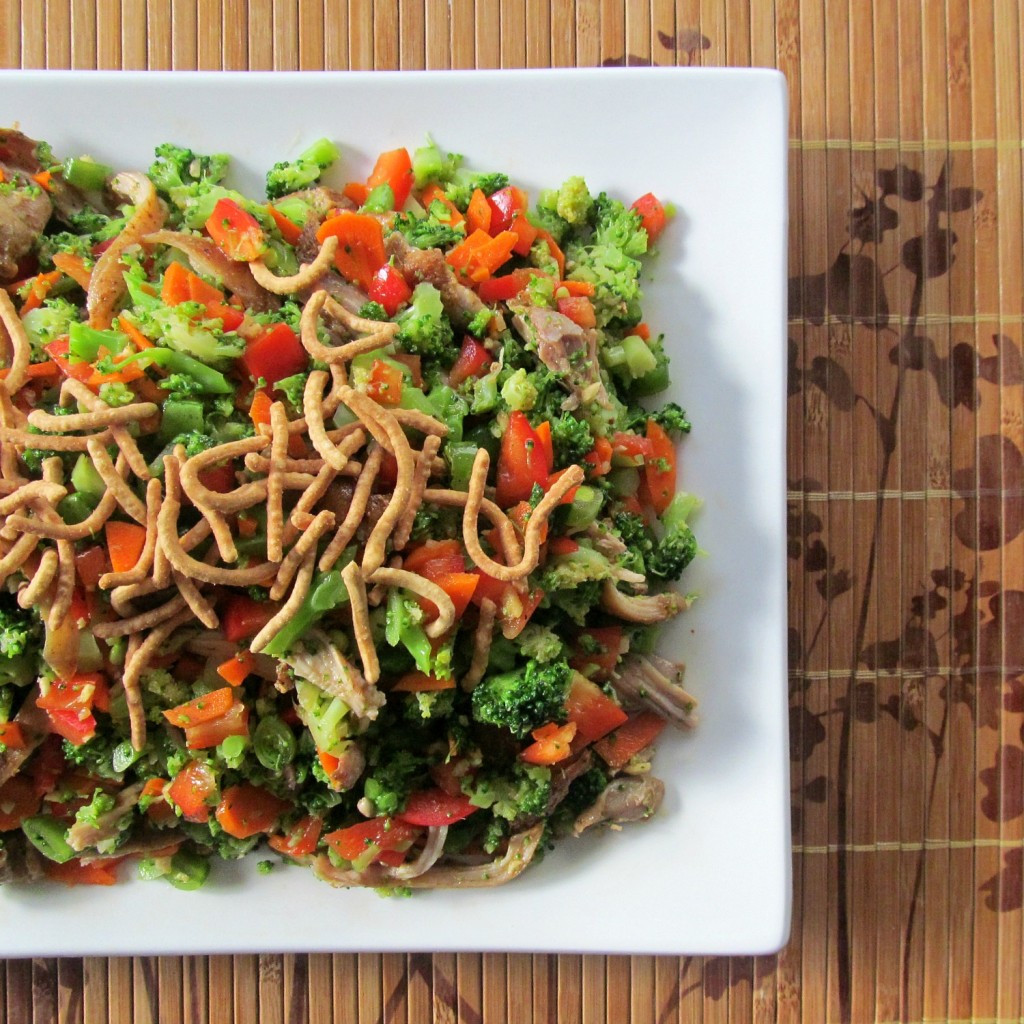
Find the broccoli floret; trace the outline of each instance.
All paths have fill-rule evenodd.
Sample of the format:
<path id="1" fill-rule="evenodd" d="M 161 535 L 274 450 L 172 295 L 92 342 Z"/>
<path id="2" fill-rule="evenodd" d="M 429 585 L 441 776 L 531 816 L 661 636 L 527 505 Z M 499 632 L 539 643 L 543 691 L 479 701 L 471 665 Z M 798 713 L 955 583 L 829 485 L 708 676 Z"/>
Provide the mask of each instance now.
<path id="1" fill-rule="evenodd" d="M 172 373 L 157 385 L 168 392 L 168 398 L 177 399 L 193 398 L 204 394 L 206 390 L 202 384 L 188 374 L 178 373 Z"/>
<path id="2" fill-rule="evenodd" d="M 623 426 L 627 430 L 642 434 L 645 430 L 648 419 L 654 419 L 665 430 L 670 433 L 690 433 L 691 425 L 684 410 L 676 403 L 670 402 L 658 409 L 649 411 L 640 407 L 633 408 L 629 410 Z"/>
<path id="3" fill-rule="evenodd" d="M 136 310 L 140 328 L 155 341 L 158 335 L 165 346 L 194 358 L 210 366 L 221 366 L 235 359 L 245 351 L 245 341 L 235 334 L 222 334 L 201 326 L 192 319 L 193 304 L 185 302 L 175 306 L 162 306 L 146 311 Z"/>
<path id="4" fill-rule="evenodd" d="M 613 567 L 606 557 L 591 547 L 581 545 L 576 551 L 550 560 L 540 579 L 540 586 L 546 592 L 574 589 L 580 585 L 589 581 L 600 581 L 610 578 L 614 575 Z"/>
<path id="5" fill-rule="evenodd" d="M 653 549 L 647 560 L 647 573 L 656 578 L 666 580 L 678 580 L 682 572 L 694 558 L 698 549 L 696 538 L 687 520 L 697 506 L 696 498 L 688 494 L 679 492 L 672 500 L 661 519 L 666 532 Z"/>
<path id="6" fill-rule="evenodd" d="M 365 319 L 377 321 L 386 321 L 390 319 L 385 309 L 380 303 L 373 301 L 368 301 L 361 306 L 357 315 Z"/>
<path id="7" fill-rule="evenodd" d="M 510 184 L 508 176 L 500 172 L 486 173 L 477 173 L 465 171 L 457 171 L 453 180 L 445 190 L 445 194 L 451 202 L 464 212 L 470 201 L 474 191 L 478 188 L 488 196 Z"/>
<path id="8" fill-rule="evenodd" d="M 594 230 L 593 241 L 595 245 L 607 245 L 621 250 L 627 257 L 638 258 L 648 251 L 648 238 L 639 212 L 626 206 L 618 200 L 608 197 L 605 193 L 601 193 L 594 202 Z"/>
<path id="9" fill-rule="evenodd" d="M 324 138 L 314 143 L 294 160 L 275 163 L 266 176 L 266 193 L 268 198 L 273 200 L 293 192 L 306 188 L 319 180 L 321 175 L 340 155 L 337 146 L 328 139 Z"/>
<path id="10" fill-rule="evenodd" d="M 525 369 L 518 369 L 513 372 L 504 383 L 501 389 L 501 397 L 510 409 L 520 411 L 528 411 L 533 408 L 539 397 L 539 391 Z"/>
<path id="11" fill-rule="evenodd" d="M 374 805 L 378 815 L 394 815 L 403 809 L 410 792 L 418 787 L 427 777 L 427 763 L 425 759 L 405 750 L 391 751 L 386 762 L 378 765 L 365 777 L 364 794 Z"/>
<path id="12" fill-rule="evenodd" d="M 494 314 L 488 309 L 481 309 L 472 317 L 466 327 L 466 331 L 475 338 L 482 339 L 486 334 L 489 326 Z"/>
<path id="13" fill-rule="evenodd" d="M 565 646 L 562 641 L 554 631 L 548 627 L 533 623 L 529 623 L 522 631 L 515 641 L 523 655 L 542 664 L 564 658 L 565 654 Z"/>
<path id="14" fill-rule="evenodd" d="M 426 146 L 416 149 L 413 154 L 412 161 L 415 189 L 421 189 L 431 182 L 446 183 L 450 181 L 457 170 L 462 158 L 459 154 L 446 154 L 429 138 Z"/>
<path id="15" fill-rule="evenodd" d="M 70 325 L 79 321 L 78 308 L 66 299 L 59 297 L 48 297 L 42 305 L 24 314 L 23 320 L 32 350 L 33 360 L 40 361 L 49 357 L 43 352 L 43 347 L 57 338 L 68 334 Z"/>
<path id="16" fill-rule="evenodd" d="M 579 176 L 574 176 L 567 179 L 562 185 L 558 191 L 555 204 L 555 211 L 559 217 L 569 224 L 574 226 L 586 224 L 594 207 L 594 201 L 590 194 L 584 179 Z"/>
<path id="17" fill-rule="evenodd" d="M 521 817 L 546 814 L 551 792 L 551 773 L 549 768 L 516 762 L 511 772 L 482 772 L 463 781 L 463 789 L 474 805 L 491 811 L 496 817 L 511 821 Z"/>
<path id="18" fill-rule="evenodd" d="M 305 387 L 309 374 L 305 372 L 279 379 L 274 386 L 275 390 L 283 395 L 285 400 L 293 410 L 301 410 L 303 406 L 303 396 Z"/>
<path id="19" fill-rule="evenodd" d="M 115 736 L 108 737 L 98 734 L 87 742 L 75 745 L 66 740 L 61 743 L 65 760 L 68 764 L 82 769 L 84 773 L 102 778 L 118 780 L 122 779 L 122 773 L 116 772 L 113 767 L 113 749 L 119 742 Z"/>
<path id="20" fill-rule="evenodd" d="M 548 603 L 564 612 L 576 625 L 584 626 L 588 613 L 599 605 L 600 593 L 602 582 L 595 580 L 587 580 L 570 589 L 553 592 L 546 597 Z"/>
<path id="21" fill-rule="evenodd" d="M 99 818 L 113 809 L 115 805 L 115 799 L 103 790 L 97 788 L 94 792 L 91 801 L 77 810 L 75 816 L 75 824 L 83 824 L 94 827 L 98 826 Z"/>
<path id="22" fill-rule="evenodd" d="M 454 708 L 455 689 L 419 692 L 410 695 L 411 699 L 406 702 L 404 713 L 406 718 L 415 722 L 426 720 L 446 718 L 450 716 Z"/>
<path id="23" fill-rule="evenodd" d="M 531 659 L 523 669 L 485 678 L 474 690 L 472 696 L 473 716 L 475 720 L 506 728 L 518 737 L 525 737 L 532 729 L 553 721 L 564 721 L 566 716 L 565 702 L 573 670 L 563 659 L 543 664 Z"/>
<path id="24" fill-rule="evenodd" d="M 579 464 L 594 448 L 594 437 L 589 424 L 584 420 L 578 419 L 570 413 L 565 413 L 555 418 L 550 419 L 551 433 L 556 468 L 563 468 L 568 465 Z"/>
<path id="25" fill-rule="evenodd" d="M 141 676 L 140 686 L 147 717 L 152 722 L 164 723 L 163 711 L 186 702 L 193 696 L 190 685 L 177 679 L 164 669 L 152 669 Z"/>
<path id="26" fill-rule="evenodd" d="M 173 199 L 175 191 L 202 183 L 214 184 L 222 180 L 228 168 L 229 158 L 226 154 L 200 155 L 190 149 L 170 143 L 164 143 L 157 146 L 155 152 L 156 159 L 147 172 L 157 189 Z"/>
<path id="27" fill-rule="evenodd" d="M 646 566 L 654 547 L 654 535 L 641 515 L 624 511 L 615 514 L 612 521 L 614 530 L 629 550 L 629 567 L 639 572 L 646 573 Z"/>
<path id="28" fill-rule="evenodd" d="M 99 396 L 101 400 L 111 407 L 118 407 L 127 405 L 136 401 L 136 394 L 123 382 L 111 382 L 100 385 Z"/>
<path id="29" fill-rule="evenodd" d="M 393 228 L 401 233 L 410 245 L 420 249 L 441 248 L 462 241 L 464 237 L 464 229 L 460 227 L 456 228 L 437 214 L 434 207 L 439 205 L 446 215 L 449 211 L 442 203 L 431 204 L 431 208 L 423 217 L 401 214 L 394 219 Z"/>
<path id="30" fill-rule="evenodd" d="M 175 436 L 171 443 L 172 447 L 179 444 L 184 445 L 187 457 L 194 457 L 215 446 L 215 442 L 210 435 L 196 431 L 190 431 Z"/>
<path id="31" fill-rule="evenodd" d="M 423 503 L 415 514 L 410 539 L 417 542 L 431 539 L 449 539 L 461 536 L 461 518 L 457 510 L 427 503 Z"/>
<path id="32" fill-rule="evenodd" d="M 447 365 L 453 363 L 458 354 L 451 325 L 444 312 L 440 292 L 431 284 L 423 281 L 414 289 L 410 305 L 398 318 L 399 329 L 395 340 L 408 352 L 443 361 Z"/>
<path id="33" fill-rule="evenodd" d="M 92 250 L 95 240 L 91 233 L 79 234 L 68 231 L 64 231 L 39 237 L 35 249 L 41 269 L 47 270 L 53 267 L 53 255 L 58 252 L 77 255 L 92 262 Z"/>
<path id="34" fill-rule="evenodd" d="M 32 611 L 18 607 L 11 596 L 5 593 L 0 595 L 0 659 L 15 659 L 32 651 L 38 644 L 40 633 L 40 624 Z"/>

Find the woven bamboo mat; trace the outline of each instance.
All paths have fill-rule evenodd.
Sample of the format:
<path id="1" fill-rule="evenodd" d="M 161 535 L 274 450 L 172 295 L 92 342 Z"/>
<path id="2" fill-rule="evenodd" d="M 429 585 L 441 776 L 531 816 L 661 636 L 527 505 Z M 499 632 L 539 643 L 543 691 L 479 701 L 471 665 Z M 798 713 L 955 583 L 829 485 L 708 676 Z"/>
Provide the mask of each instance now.
<path id="1" fill-rule="evenodd" d="M 1022 217 L 1022 9 L 1013 0 L 254 0 L 0 0 L 0 64 L 5 67 L 311 69 L 673 64 L 778 66 L 791 84 L 789 543 L 795 905 L 793 939 L 781 955 L 756 959 L 465 955 L 264 956 L 11 961 L 0 969 L 0 1017 L 13 1021 L 466 1022 L 839 1022 L 951 1021 L 996 1024 L 1024 1021 L 1024 364 L 1024 221 Z"/>

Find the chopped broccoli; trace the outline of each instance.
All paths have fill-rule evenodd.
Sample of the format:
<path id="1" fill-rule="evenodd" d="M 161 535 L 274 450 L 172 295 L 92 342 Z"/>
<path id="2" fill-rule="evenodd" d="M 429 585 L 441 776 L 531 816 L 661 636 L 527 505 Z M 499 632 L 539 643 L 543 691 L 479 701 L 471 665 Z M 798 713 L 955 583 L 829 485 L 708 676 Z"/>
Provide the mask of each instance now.
<path id="1" fill-rule="evenodd" d="M 177 399 L 183 399 L 192 398 L 205 393 L 205 387 L 194 378 L 185 373 L 172 373 L 166 378 L 159 382 L 158 386 L 168 392 L 168 398 Z"/>
<path id="2" fill-rule="evenodd" d="M 416 722 L 426 720 L 446 718 L 452 714 L 454 703 L 455 689 L 412 693 L 410 699 L 406 702 L 404 714 L 407 719 Z"/>
<path id="3" fill-rule="evenodd" d="M 386 759 L 365 776 L 364 794 L 374 805 L 377 814 L 393 815 L 403 810 L 408 794 L 427 778 L 427 763 L 425 759 L 406 750 L 395 750 L 388 753 Z"/>
<path id="4" fill-rule="evenodd" d="M 298 373 L 291 376 L 279 379 L 274 386 L 275 390 L 283 395 L 286 402 L 294 410 L 301 410 L 303 406 L 303 395 L 309 373 Z"/>
<path id="5" fill-rule="evenodd" d="M 512 373 L 504 383 L 501 389 L 501 397 L 511 410 L 528 411 L 534 407 L 539 396 L 538 390 L 525 369 L 520 368 Z"/>
<path id="6" fill-rule="evenodd" d="M 546 598 L 549 604 L 561 610 L 577 625 L 584 625 L 588 614 L 599 605 L 601 582 L 597 580 L 588 580 L 580 583 L 572 589 L 558 591 L 548 594 Z"/>
<path id="7" fill-rule="evenodd" d="M 676 581 L 695 556 L 698 550 L 696 538 L 687 521 L 698 503 L 692 496 L 681 492 L 674 497 L 661 518 L 665 531 L 664 535 L 654 547 L 647 561 L 648 574 L 659 579 Z"/>
<path id="8" fill-rule="evenodd" d="M 69 765 L 82 769 L 86 774 L 120 781 L 122 774 L 113 768 L 113 751 L 119 741 L 116 736 L 106 737 L 98 733 L 95 737 L 84 743 L 76 745 L 64 739 L 62 747 L 65 760 Z"/>
<path id="9" fill-rule="evenodd" d="M 398 316 L 399 330 L 396 335 L 396 341 L 408 352 L 443 361 L 447 365 L 453 363 L 458 354 L 451 324 L 445 315 L 440 293 L 434 286 L 422 281 L 414 290 L 409 307 Z"/>
<path id="10" fill-rule="evenodd" d="M 100 399 L 111 407 L 118 407 L 127 405 L 136 401 L 136 394 L 123 382 L 110 382 L 100 385 L 99 394 Z"/>
<path id="11" fill-rule="evenodd" d="M 410 540 L 419 541 L 454 538 L 461 535 L 461 517 L 457 510 L 424 502 L 415 513 Z"/>
<path id="12" fill-rule="evenodd" d="M 565 645 L 555 632 L 551 628 L 531 622 L 525 626 L 521 633 L 514 641 L 523 655 L 542 664 L 564 658 L 565 654 Z"/>
<path id="13" fill-rule="evenodd" d="M 553 721 L 564 721 L 566 716 L 565 702 L 572 674 L 569 664 L 561 660 L 541 664 L 535 660 L 530 660 L 523 669 L 485 678 L 474 690 L 472 696 L 473 716 L 475 720 L 506 728 L 521 738 L 533 729 Z"/>
<path id="14" fill-rule="evenodd" d="M 659 409 L 653 410 L 648 410 L 638 407 L 629 409 L 623 428 L 638 433 L 643 433 L 648 419 L 653 419 L 669 433 L 689 433 L 691 429 L 691 424 L 685 412 L 677 403 L 669 402 Z"/>
<path id="15" fill-rule="evenodd" d="M 204 327 L 192 320 L 190 303 L 182 303 L 175 306 L 163 306 L 147 311 L 136 311 L 141 328 L 155 340 L 157 335 L 166 347 L 192 357 L 209 366 L 221 366 L 235 359 L 245 351 L 245 341 L 235 334 L 224 334 Z"/>
<path id="16" fill-rule="evenodd" d="M 570 413 L 565 413 L 550 420 L 551 432 L 556 468 L 563 468 L 568 465 L 579 464 L 594 448 L 594 437 L 589 424 L 584 420 L 578 419 Z"/>
<path id="17" fill-rule="evenodd" d="M 165 669 L 152 669 L 142 675 L 140 686 L 147 717 L 152 722 L 163 723 L 163 711 L 186 702 L 193 696 L 190 685 L 177 679 Z"/>
<path id="18" fill-rule="evenodd" d="M 40 633 L 40 625 L 31 609 L 20 609 L 9 594 L 0 594 L 0 659 L 15 659 L 29 652 L 37 645 Z"/>
<path id="19" fill-rule="evenodd" d="M 489 326 L 494 315 L 489 309 L 481 309 L 472 317 L 466 327 L 467 333 L 478 339 L 483 338 L 486 334 Z"/>
<path id="20" fill-rule="evenodd" d="M 184 445 L 187 457 L 194 457 L 213 447 L 216 443 L 209 435 L 196 431 L 190 431 L 174 437 L 171 442 L 172 447 L 179 444 Z"/>
<path id="21" fill-rule="evenodd" d="M 540 586 L 546 592 L 573 589 L 583 583 L 590 581 L 599 581 L 610 578 L 614 575 L 613 567 L 606 557 L 593 548 L 583 544 L 574 552 L 549 560 L 547 567 L 540 577 Z"/>
<path id="22" fill-rule="evenodd" d="M 113 797 L 98 787 L 94 792 L 91 801 L 78 809 L 75 814 L 75 823 L 97 827 L 99 818 L 113 809 L 115 805 L 115 801 Z"/>
<path id="23" fill-rule="evenodd" d="M 62 297 L 48 297 L 42 305 L 24 314 L 23 321 L 32 351 L 33 359 L 40 361 L 48 357 L 43 351 L 43 347 L 57 338 L 68 334 L 70 325 L 79 321 L 79 314 L 76 306 Z"/>
<path id="24" fill-rule="evenodd" d="M 627 257 L 638 258 L 648 251 L 648 239 L 646 230 L 642 224 L 642 219 L 638 211 L 627 207 L 620 201 L 601 193 L 594 202 L 594 230 L 593 241 L 595 245 L 605 245 L 620 249 Z"/>
<path id="25" fill-rule="evenodd" d="M 273 200 L 308 187 L 318 181 L 323 171 L 333 163 L 340 155 L 337 145 L 324 137 L 314 143 L 294 160 L 275 163 L 266 176 L 266 193 L 268 198 Z"/>
<path id="26" fill-rule="evenodd" d="M 453 226 L 437 215 L 433 207 L 439 205 L 448 212 L 441 204 L 433 204 L 425 216 L 418 217 L 411 214 L 400 214 L 394 219 L 393 228 L 401 233 L 410 245 L 420 249 L 439 248 L 459 242 L 464 238 L 464 230 Z"/>
<path id="27" fill-rule="evenodd" d="M 628 549 L 629 553 L 628 566 L 638 572 L 647 573 L 646 567 L 654 548 L 654 535 L 642 516 L 633 512 L 620 511 L 613 516 L 613 528 Z"/>
<path id="28" fill-rule="evenodd" d="M 357 314 L 358 316 L 368 320 L 381 321 L 385 321 L 390 320 L 387 312 L 380 303 L 373 301 L 368 301 L 362 305 Z"/>
<path id="29" fill-rule="evenodd" d="M 569 224 L 575 226 L 586 224 L 594 207 L 594 201 L 583 178 L 579 176 L 574 176 L 567 179 L 558 190 L 555 205 L 555 211 L 559 217 Z"/>
<path id="30" fill-rule="evenodd" d="M 464 791 L 475 806 L 488 809 L 497 817 L 510 821 L 527 816 L 542 815 L 546 813 L 551 794 L 551 772 L 549 768 L 516 762 L 511 772 L 482 772 L 473 777 L 467 777 L 463 782 Z"/>
<path id="31" fill-rule="evenodd" d="M 421 189 L 431 182 L 446 183 L 450 181 L 457 170 L 462 158 L 457 154 L 445 154 L 429 137 L 427 144 L 415 150 L 412 159 L 415 189 Z"/>
<path id="32" fill-rule="evenodd" d="M 206 156 L 197 154 L 190 149 L 170 143 L 162 143 L 155 148 L 156 159 L 147 172 L 157 189 L 170 197 L 174 190 L 204 182 L 213 184 L 222 180 L 228 168 L 229 158 L 225 153 Z"/>

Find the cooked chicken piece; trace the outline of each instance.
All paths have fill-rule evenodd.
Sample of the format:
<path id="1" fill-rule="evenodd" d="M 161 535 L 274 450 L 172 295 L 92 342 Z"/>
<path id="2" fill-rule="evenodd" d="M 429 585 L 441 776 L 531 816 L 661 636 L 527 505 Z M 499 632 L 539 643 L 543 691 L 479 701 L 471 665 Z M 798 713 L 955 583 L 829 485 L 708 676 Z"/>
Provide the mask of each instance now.
<path id="1" fill-rule="evenodd" d="M 664 621 L 689 607 L 689 602 L 682 595 L 669 591 L 653 595 L 628 595 L 619 590 L 613 580 L 606 580 L 602 586 L 601 597 L 601 605 L 605 610 L 618 617 L 627 621 L 648 624 Z"/>
<path id="2" fill-rule="evenodd" d="M 647 775 L 640 778 L 617 778 L 608 784 L 595 803 L 578 817 L 573 827 L 574 834 L 578 836 L 588 828 L 604 822 L 625 823 L 646 819 L 653 815 L 661 804 L 664 794 L 664 783 L 656 777 Z"/>
<path id="3" fill-rule="evenodd" d="M 656 713 L 678 727 L 693 727 L 697 721 L 695 711 L 698 701 L 680 685 L 685 666 L 654 656 L 634 655 L 627 656 L 617 672 L 612 675 L 611 682 L 617 693 L 627 705 L 644 707 Z"/>

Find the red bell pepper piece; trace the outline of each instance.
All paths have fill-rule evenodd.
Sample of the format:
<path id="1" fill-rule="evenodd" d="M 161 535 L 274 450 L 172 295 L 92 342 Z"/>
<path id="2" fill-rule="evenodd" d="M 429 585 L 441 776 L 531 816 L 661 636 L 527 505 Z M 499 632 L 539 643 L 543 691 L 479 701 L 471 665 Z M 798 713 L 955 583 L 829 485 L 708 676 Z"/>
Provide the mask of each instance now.
<path id="1" fill-rule="evenodd" d="M 580 634 L 594 640 L 601 650 L 590 654 L 578 640 L 570 662 L 572 667 L 590 678 L 601 680 L 607 679 L 614 670 L 619 659 L 622 646 L 622 629 L 620 626 L 592 627 Z"/>
<path id="2" fill-rule="evenodd" d="M 400 307 L 409 301 L 412 291 L 401 272 L 389 263 L 385 263 L 373 276 L 368 292 L 368 297 L 383 306 L 389 317 L 393 317 Z"/>
<path id="3" fill-rule="evenodd" d="M 381 405 L 386 406 L 398 406 L 401 401 L 404 376 L 401 370 L 377 358 L 373 363 L 366 391 L 367 395 Z"/>
<path id="4" fill-rule="evenodd" d="M 243 594 L 233 594 L 228 598 L 221 614 L 221 628 L 226 640 L 233 642 L 238 642 L 255 636 L 277 612 L 278 606 L 269 602 L 258 602 Z"/>
<path id="5" fill-rule="evenodd" d="M 627 713 L 594 683 L 578 674 L 574 674 L 566 702 L 568 719 L 577 726 L 576 735 L 585 743 L 590 743 L 604 736 L 627 720 Z"/>
<path id="6" fill-rule="evenodd" d="M 670 437 L 654 419 L 648 419 L 646 436 L 651 445 L 651 453 L 645 464 L 645 480 L 655 512 L 660 515 L 666 510 L 676 492 L 676 456 L 675 447 Z"/>
<path id="7" fill-rule="evenodd" d="M 524 414 L 519 411 L 513 411 L 503 438 L 498 463 L 497 500 L 500 507 L 507 508 L 519 501 L 529 500 L 534 484 L 545 487 L 548 477 L 547 459 L 540 440 Z"/>
<path id="8" fill-rule="evenodd" d="M 264 379 L 268 385 L 274 385 L 280 380 L 306 370 L 308 363 L 308 356 L 297 335 L 287 324 L 278 323 L 272 325 L 247 345 L 240 361 L 253 380 Z"/>
<path id="9" fill-rule="evenodd" d="M 427 541 L 412 549 L 403 561 L 403 568 L 432 580 L 439 574 L 450 573 L 460 573 L 465 571 L 464 552 L 460 541 L 452 539 L 441 541 Z"/>
<path id="10" fill-rule="evenodd" d="M 480 809 L 471 803 L 469 797 L 463 794 L 453 795 L 438 787 L 433 789 L 417 791 L 409 795 L 404 810 L 396 816 L 397 820 L 410 825 L 429 827 L 445 826 L 464 819 Z"/>
<path id="11" fill-rule="evenodd" d="M 484 345 L 470 335 L 465 336 L 460 353 L 449 372 L 449 385 L 454 388 L 467 379 L 478 376 L 486 370 L 492 360 L 491 354 L 487 350 Z"/>
<path id="12" fill-rule="evenodd" d="M 307 815 L 298 820 L 286 833 L 269 837 L 268 843 L 272 849 L 279 853 L 296 858 L 306 856 L 314 852 L 318 843 L 323 824 L 322 819 L 312 815 Z"/>
<path id="13" fill-rule="evenodd" d="M 558 298 L 557 303 L 558 311 L 578 325 L 586 329 L 596 327 L 596 314 L 591 300 L 585 296 L 570 296 L 566 298 Z"/>
<path id="14" fill-rule="evenodd" d="M 362 868 L 379 859 L 379 853 L 386 851 L 404 851 L 420 834 L 419 828 L 386 816 L 379 816 L 327 834 L 324 838 L 339 856 L 358 865 Z"/>
<path id="15" fill-rule="evenodd" d="M 496 234 L 510 229 L 517 214 L 523 213 L 527 210 L 528 201 L 524 192 L 515 186 L 507 186 L 487 196 L 487 203 L 491 210 L 490 233 Z"/>
<path id="16" fill-rule="evenodd" d="M 666 726 L 666 721 L 653 712 L 641 711 L 607 736 L 595 743 L 594 748 L 603 759 L 613 768 L 620 768 L 626 765 L 632 757 L 652 744 L 657 738 Z"/>
<path id="17" fill-rule="evenodd" d="M 541 271 L 529 268 L 519 268 L 507 274 L 496 277 L 490 277 L 480 282 L 477 288 L 477 294 L 483 302 L 493 305 L 498 302 L 510 300 L 520 293 L 529 283 L 532 278 L 538 276 L 544 276 Z"/>

